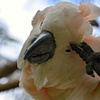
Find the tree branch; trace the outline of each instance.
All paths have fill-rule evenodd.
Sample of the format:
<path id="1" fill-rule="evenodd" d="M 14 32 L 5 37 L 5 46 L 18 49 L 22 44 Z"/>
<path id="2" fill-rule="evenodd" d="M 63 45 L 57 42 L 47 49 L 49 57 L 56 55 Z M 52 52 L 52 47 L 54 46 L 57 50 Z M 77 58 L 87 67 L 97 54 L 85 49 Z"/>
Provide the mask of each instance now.
<path id="1" fill-rule="evenodd" d="M 19 87 L 19 79 L 15 79 L 17 80 L 10 80 L 5 84 L 0 84 L 0 92 L 3 91 L 11 89 L 18 87 Z"/>
<path id="2" fill-rule="evenodd" d="M 1 78 L 10 74 L 16 70 L 18 69 L 17 66 L 17 62 L 10 62 L 6 65 L 1 67 L 0 70 L 0 78 Z"/>

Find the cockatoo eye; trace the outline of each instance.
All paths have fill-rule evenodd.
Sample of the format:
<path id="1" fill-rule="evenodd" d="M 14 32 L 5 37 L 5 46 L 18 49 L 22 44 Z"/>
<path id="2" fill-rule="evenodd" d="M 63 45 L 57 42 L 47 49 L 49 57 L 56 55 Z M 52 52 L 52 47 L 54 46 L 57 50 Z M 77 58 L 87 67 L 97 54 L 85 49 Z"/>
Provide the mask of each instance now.
<path id="1" fill-rule="evenodd" d="M 43 22 L 41 22 L 40 26 L 42 26 Z"/>
<path id="2" fill-rule="evenodd" d="M 70 52 L 72 50 L 68 49 L 66 50 L 64 51 L 66 52 Z"/>

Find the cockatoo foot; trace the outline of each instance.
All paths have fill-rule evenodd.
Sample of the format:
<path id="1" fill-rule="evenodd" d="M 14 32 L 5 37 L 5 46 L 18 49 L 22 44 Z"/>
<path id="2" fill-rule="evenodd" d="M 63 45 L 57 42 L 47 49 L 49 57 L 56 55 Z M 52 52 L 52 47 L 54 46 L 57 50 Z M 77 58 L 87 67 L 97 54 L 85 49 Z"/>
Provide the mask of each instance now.
<path id="1" fill-rule="evenodd" d="M 77 45 L 71 43 L 70 45 L 72 50 L 74 50 L 78 55 L 79 53 L 79 55 L 86 63 L 86 70 L 87 74 L 93 76 L 91 77 L 95 77 L 94 72 L 95 71 L 100 77 L 100 52 L 94 52 L 92 49 L 87 43 L 83 42 L 78 45 Z"/>

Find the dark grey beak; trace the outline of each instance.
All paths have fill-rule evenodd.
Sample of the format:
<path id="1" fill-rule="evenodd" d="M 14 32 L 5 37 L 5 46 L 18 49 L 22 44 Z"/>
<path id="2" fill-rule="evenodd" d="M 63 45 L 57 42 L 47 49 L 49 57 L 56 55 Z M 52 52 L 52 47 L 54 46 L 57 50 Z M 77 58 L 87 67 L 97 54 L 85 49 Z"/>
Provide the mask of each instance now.
<path id="1" fill-rule="evenodd" d="M 45 31 L 41 33 L 36 39 L 36 40 L 33 41 L 33 42 L 25 52 L 24 55 L 24 60 L 26 60 L 31 63 L 36 63 L 40 64 L 48 60 L 53 57 L 56 45 L 55 44 L 54 37 L 51 32 Z"/>

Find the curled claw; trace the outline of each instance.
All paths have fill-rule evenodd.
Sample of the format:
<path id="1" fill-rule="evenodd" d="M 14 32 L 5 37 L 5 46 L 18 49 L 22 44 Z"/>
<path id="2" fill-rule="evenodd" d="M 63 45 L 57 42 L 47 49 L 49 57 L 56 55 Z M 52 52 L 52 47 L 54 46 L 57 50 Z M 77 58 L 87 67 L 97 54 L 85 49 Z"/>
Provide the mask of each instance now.
<path id="1" fill-rule="evenodd" d="M 93 68 L 100 77 L 100 52 L 96 52 L 95 54 L 94 52 L 94 68 Z"/>
<path id="2" fill-rule="evenodd" d="M 86 65 L 86 72 L 87 74 L 93 76 L 91 77 L 95 77 L 93 70 L 93 64 L 94 63 L 90 62 Z"/>
<path id="3" fill-rule="evenodd" d="M 93 70 L 100 76 L 100 52 L 94 52 L 92 49 L 87 43 L 83 42 L 78 45 L 76 45 L 71 43 L 70 45 L 72 50 L 74 50 L 78 55 L 79 53 L 79 55 L 86 63 L 86 72 L 87 74 L 93 76 L 91 77 L 95 77 Z"/>
<path id="4" fill-rule="evenodd" d="M 87 54 L 88 52 L 88 56 L 89 55 L 94 52 L 90 46 L 84 42 L 80 43 L 79 45 Z"/>
<path id="5" fill-rule="evenodd" d="M 86 61 L 87 55 L 87 53 L 86 52 L 81 50 L 81 48 L 80 48 L 74 44 L 70 44 L 72 50 L 73 50 L 78 54 L 79 54 L 80 57 L 85 61 Z"/>

